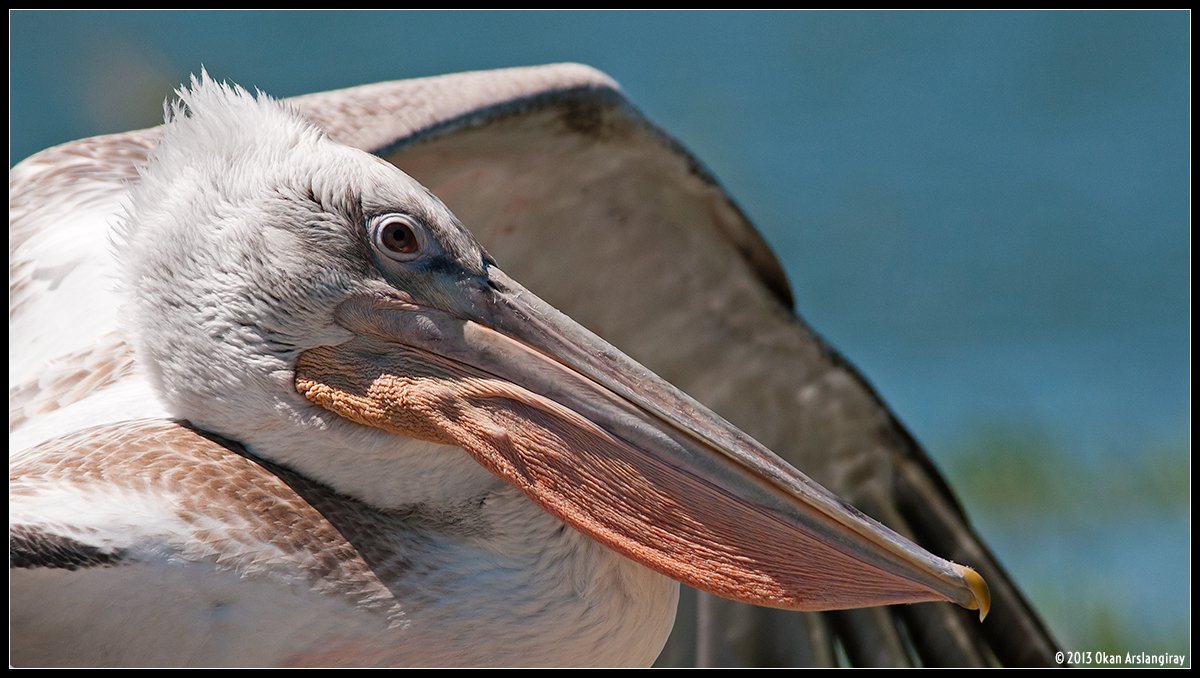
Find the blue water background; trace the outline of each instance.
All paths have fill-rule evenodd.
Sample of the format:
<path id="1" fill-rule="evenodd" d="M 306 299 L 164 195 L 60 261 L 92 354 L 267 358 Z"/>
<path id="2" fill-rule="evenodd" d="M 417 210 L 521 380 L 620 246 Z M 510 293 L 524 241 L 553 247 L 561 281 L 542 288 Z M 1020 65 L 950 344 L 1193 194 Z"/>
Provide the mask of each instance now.
<path id="1" fill-rule="evenodd" d="M 160 123 L 163 97 L 204 63 L 211 74 L 282 97 L 385 80 L 564 61 L 592 64 L 614 77 L 637 105 L 706 163 L 777 251 L 795 289 L 798 312 L 857 365 L 947 472 L 984 535 L 1043 610 L 1066 649 L 1088 651 L 1110 615 L 1122 629 L 1138 629 L 1127 652 L 1182 652 L 1190 619 L 1190 244 L 1190 14 L 1182 12 L 689 13 L 15 12 L 10 15 L 10 164 L 57 142 Z M 1012 519 L 969 491 L 988 479 L 955 477 L 959 459 L 995 430 L 1033 434 L 1047 454 L 1067 456 L 1065 472 L 1095 488 L 1064 497 L 1071 511 Z M 1112 491 L 1111 479 L 1156 464 L 1187 480 L 1182 495 L 1161 502 L 1153 483 L 1131 495 Z"/>

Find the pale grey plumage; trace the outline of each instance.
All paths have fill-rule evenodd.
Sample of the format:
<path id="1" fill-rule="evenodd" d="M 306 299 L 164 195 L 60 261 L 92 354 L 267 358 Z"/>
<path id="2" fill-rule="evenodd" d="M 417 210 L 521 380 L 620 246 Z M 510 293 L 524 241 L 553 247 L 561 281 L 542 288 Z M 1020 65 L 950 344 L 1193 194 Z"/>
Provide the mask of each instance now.
<path id="1" fill-rule="evenodd" d="M 295 103 L 332 135 L 385 155 L 414 174 L 452 205 L 503 263 L 540 294 L 809 470 L 814 476 L 897 526 L 914 507 L 906 488 L 920 487 L 921 495 L 967 549 L 960 557 L 1003 576 L 977 544 L 929 462 L 860 378 L 791 314 L 786 282 L 777 263 L 753 229 L 699 164 L 634 112 L 608 78 L 581 66 L 561 66 L 381 85 L 303 98 Z M 909 611 L 909 633 L 927 661 L 920 629 L 931 622 L 952 630 L 964 653 L 949 661 L 987 661 L 987 651 L 973 628 L 951 610 L 923 612 Z M 1001 587 L 1012 621 L 1000 632 L 1015 635 L 1033 654 L 999 655 L 1006 661 L 1028 661 L 1051 646 L 1014 588 Z M 319 468 L 296 461 L 312 476 L 358 492 L 366 490 L 333 461 Z M 461 457 L 424 443 L 413 456 L 431 456 L 457 473 L 471 473 Z M 891 623 L 875 612 L 847 613 L 835 628 L 853 638 L 855 617 L 867 616 L 885 636 Z M 458 489 L 467 499 L 494 489 L 494 477 L 475 475 L 477 488 Z M 403 490 L 441 496 L 446 484 L 425 480 Z M 149 131 L 118 147 L 135 152 L 148 146 Z M 128 178 L 127 163 L 99 181 L 114 183 Z M 902 661 L 906 649 L 899 642 L 881 660 Z M 810 615 L 811 638 L 822 638 L 823 622 Z M 355 475 L 367 477 L 375 472 L 368 459 Z M 366 495 L 374 504 L 387 507 L 390 498 Z M 663 242 L 671 242 L 669 265 L 665 264 Z M 614 296 L 628 302 L 618 310 L 610 301 Z M 844 641 L 852 657 L 859 657 L 852 642 Z M 832 656 L 818 647 L 815 657 Z"/>

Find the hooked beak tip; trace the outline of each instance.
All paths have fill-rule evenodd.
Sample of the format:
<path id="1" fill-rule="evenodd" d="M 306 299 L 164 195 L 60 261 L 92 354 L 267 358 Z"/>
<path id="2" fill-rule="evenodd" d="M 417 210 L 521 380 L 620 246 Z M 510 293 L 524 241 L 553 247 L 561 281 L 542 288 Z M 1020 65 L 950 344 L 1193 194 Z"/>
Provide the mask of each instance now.
<path id="1" fill-rule="evenodd" d="M 963 606 L 969 609 L 978 609 L 980 613 L 980 622 L 982 622 L 989 612 L 991 603 L 990 596 L 990 591 L 983 577 L 969 567 L 961 566 L 956 566 L 959 572 L 971 593 L 971 600 Z"/>

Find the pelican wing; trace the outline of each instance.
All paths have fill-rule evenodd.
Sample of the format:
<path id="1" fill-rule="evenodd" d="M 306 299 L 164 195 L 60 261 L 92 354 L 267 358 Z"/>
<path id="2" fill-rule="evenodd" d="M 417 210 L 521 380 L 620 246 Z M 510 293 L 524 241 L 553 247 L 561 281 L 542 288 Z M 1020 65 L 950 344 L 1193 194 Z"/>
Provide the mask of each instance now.
<path id="1" fill-rule="evenodd" d="M 17 666 L 71 663 L 71 657 L 102 657 L 108 648 L 119 647 L 127 653 L 115 661 L 130 665 L 371 665 L 387 663 L 385 657 L 360 651 L 351 638 L 362 610 L 372 610 L 395 626 L 404 620 L 397 597 L 411 605 L 437 598 L 436 587 L 398 591 L 399 581 L 382 582 L 377 573 L 403 568 L 425 540 L 437 518 L 379 511 L 251 454 L 239 444 L 180 422 L 150 419 L 87 427 L 46 441 L 10 462 L 10 567 L 22 569 L 12 592 L 12 624 L 22 631 L 10 657 Z M 171 642 L 147 642 L 148 623 Z M 253 619 L 257 634 L 245 634 L 240 619 Z M 224 624 L 203 623 L 213 613 L 227 617 Z M 280 587 L 296 590 L 294 597 L 274 595 Z M 74 645 L 69 653 L 61 649 L 66 638 Z"/>
<path id="2" fill-rule="evenodd" d="M 609 77 L 584 65 L 564 64 L 384 83 L 297 98 L 294 103 L 338 139 L 381 155 L 426 185 L 454 211 L 504 267 L 538 295 L 712 409 L 854 505 L 939 555 L 978 569 L 992 588 L 993 609 L 984 623 L 944 602 L 819 614 L 756 609 L 721 600 L 701 604 L 719 608 L 718 621 L 759 634 L 753 640 L 709 631 L 715 647 L 701 648 L 713 661 L 832 661 L 835 637 L 855 664 L 954 664 L 1051 664 L 1056 645 L 1034 611 L 974 530 L 933 462 L 856 369 L 797 317 L 783 269 L 756 230 L 703 165 L 635 109 Z M 692 662 L 695 617 L 685 614 L 686 600 L 664 661 Z M 795 629 L 780 639 L 777 628 Z"/>

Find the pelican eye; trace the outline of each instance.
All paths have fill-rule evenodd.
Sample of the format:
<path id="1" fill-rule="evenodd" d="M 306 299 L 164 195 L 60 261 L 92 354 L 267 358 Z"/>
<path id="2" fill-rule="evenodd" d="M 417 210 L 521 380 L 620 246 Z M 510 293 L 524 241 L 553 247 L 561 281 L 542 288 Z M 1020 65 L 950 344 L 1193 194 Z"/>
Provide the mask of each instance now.
<path id="1" fill-rule="evenodd" d="M 423 229 L 416 219 L 404 214 L 390 214 L 375 219 L 373 226 L 373 236 L 375 244 L 384 254 L 393 259 L 402 260 L 410 260 L 414 258 L 420 253 L 421 239 L 417 233 Z"/>

